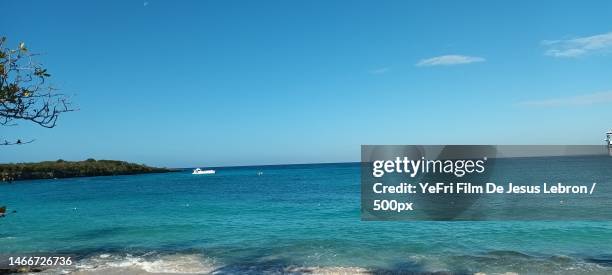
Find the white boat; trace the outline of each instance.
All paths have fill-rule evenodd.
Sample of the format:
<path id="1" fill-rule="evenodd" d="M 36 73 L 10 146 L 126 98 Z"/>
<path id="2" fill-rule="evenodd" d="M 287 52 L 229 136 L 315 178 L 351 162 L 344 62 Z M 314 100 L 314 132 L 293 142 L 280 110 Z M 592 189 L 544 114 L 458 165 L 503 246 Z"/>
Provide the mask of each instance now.
<path id="1" fill-rule="evenodd" d="M 215 174 L 215 170 L 203 170 L 199 168 L 197 168 L 193 170 L 192 174 L 197 175 L 211 174 Z"/>

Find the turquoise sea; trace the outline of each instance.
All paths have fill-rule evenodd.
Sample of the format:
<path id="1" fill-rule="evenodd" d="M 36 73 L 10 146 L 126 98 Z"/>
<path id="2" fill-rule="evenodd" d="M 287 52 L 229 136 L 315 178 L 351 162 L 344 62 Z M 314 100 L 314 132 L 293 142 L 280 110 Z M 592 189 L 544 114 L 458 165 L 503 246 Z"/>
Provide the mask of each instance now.
<path id="1" fill-rule="evenodd" d="M 224 274 L 245 273 L 330 273 L 343 274 L 381 272 L 473 274 L 479 272 L 489 274 L 585 274 L 612 274 L 612 222 L 388 222 L 360 221 L 360 166 L 356 163 L 219 168 L 216 175 L 195 176 L 189 170 L 175 173 L 26 181 L 0 185 L 0 203 L 17 212 L 0 219 L 0 255 L 35 253 L 58 253 L 75 255 L 76 261 L 73 266 L 47 270 L 46 273 L 74 272 L 81 274 L 208 273 Z"/>

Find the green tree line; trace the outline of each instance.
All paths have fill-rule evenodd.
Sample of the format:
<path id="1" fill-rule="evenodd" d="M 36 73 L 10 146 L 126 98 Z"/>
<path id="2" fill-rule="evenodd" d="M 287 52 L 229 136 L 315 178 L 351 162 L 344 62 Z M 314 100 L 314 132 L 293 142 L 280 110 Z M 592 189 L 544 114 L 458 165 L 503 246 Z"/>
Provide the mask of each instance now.
<path id="1" fill-rule="evenodd" d="M 151 167 L 146 165 L 114 160 L 102 160 L 88 159 L 84 161 L 65 161 L 60 159 L 56 161 L 47 161 L 35 163 L 18 163 L 0 164 L 0 181 L 6 181 L 36 179 L 68 178 L 73 177 L 103 176 L 116 175 L 125 175 L 147 173 L 159 173 L 175 171 L 171 169 Z"/>

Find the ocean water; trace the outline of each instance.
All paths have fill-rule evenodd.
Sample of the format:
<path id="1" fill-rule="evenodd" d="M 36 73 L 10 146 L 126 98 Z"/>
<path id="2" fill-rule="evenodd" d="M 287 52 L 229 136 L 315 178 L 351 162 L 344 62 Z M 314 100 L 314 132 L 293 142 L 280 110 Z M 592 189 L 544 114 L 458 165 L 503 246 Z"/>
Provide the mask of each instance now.
<path id="1" fill-rule="evenodd" d="M 0 185 L 0 203 L 19 212 L 0 219 L 0 255 L 34 253 L 58 253 L 75 255 L 75 265 L 44 271 L 48 273 L 73 272 L 77 274 L 212 273 L 219 274 L 248 273 L 287 273 L 344 274 L 380 272 L 436 272 L 456 274 L 472 274 L 480 272 L 490 274 L 518 273 L 523 274 L 612 274 L 612 222 L 368 222 L 360 220 L 360 168 L 358 163 L 330 164 L 219 168 L 216 175 L 195 176 L 186 171 L 177 173 L 26 181 Z"/>

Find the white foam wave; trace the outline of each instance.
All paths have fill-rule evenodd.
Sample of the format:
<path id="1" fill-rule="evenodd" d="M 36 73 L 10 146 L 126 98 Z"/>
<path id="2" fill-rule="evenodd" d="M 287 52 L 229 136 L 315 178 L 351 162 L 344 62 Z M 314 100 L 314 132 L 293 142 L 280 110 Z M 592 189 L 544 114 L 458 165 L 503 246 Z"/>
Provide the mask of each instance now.
<path id="1" fill-rule="evenodd" d="M 121 255 L 101 254 L 96 256 L 84 259 L 77 262 L 71 269 L 55 270 L 48 270 L 54 273 L 87 274 L 145 274 L 150 273 L 157 274 L 161 273 L 166 274 L 210 274 L 217 268 L 215 261 L 200 254 L 187 254 L 149 255 L 136 256 L 129 254 Z"/>
<path id="2" fill-rule="evenodd" d="M 283 273 L 288 274 L 306 274 L 323 275 L 332 274 L 336 275 L 353 274 L 369 274 L 370 272 L 369 270 L 364 268 L 358 267 L 288 267 L 283 270 Z"/>
<path id="3" fill-rule="evenodd" d="M 153 251 L 142 255 L 120 254 L 100 254 L 77 261 L 73 266 L 61 269 L 44 270 L 42 274 L 56 274 L 95 275 L 102 274 L 106 275 L 133 274 L 143 275 L 154 274 L 314 274 L 368 274 L 380 272 L 385 273 L 395 273 L 410 272 L 411 270 L 378 269 L 372 270 L 366 267 L 344 266 L 314 266 L 265 264 L 251 263 L 223 263 L 202 254 L 194 253 L 159 254 Z M 508 263 L 493 262 L 486 264 L 465 263 L 465 259 L 453 262 L 440 261 L 438 257 L 411 256 L 411 261 L 418 263 L 421 269 L 416 272 L 432 272 L 451 273 L 451 266 L 464 264 L 473 267 L 475 274 L 498 274 L 511 275 L 526 273 L 537 273 L 578 274 L 582 273 L 599 274 L 610 274 L 610 268 L 571 259 L 560 262 L 550 262 L 540 259 L 510 259 Z"/>
<path id="4" fill-rule="evenodd" d="M 118 255 L 116 254 L 101 254 L 77 261 L 71 268 L 55 269 L 46 270 L 41 274 L 72 274 L 76 275 L 121 274 L 136 274 L 140 275 L 153 274 L 212 274 L 219 273 L 262 274 L 310 274 L 314 275 L 333 274 L 367 274 L 370 270 L 359 267 L 354 267 L 332 266 L 333 267 L 304 266 L 268 267 L 266 268 L 237 266 L 236 269 L 218 264 L 216 260 L 212 259 L 201 254 L 176 254 L 158 255 L 154 253 L 136 256 L 129 254 Z"/>

